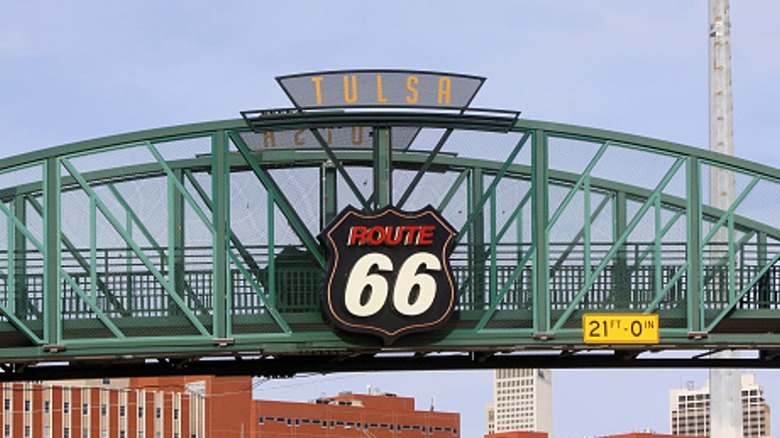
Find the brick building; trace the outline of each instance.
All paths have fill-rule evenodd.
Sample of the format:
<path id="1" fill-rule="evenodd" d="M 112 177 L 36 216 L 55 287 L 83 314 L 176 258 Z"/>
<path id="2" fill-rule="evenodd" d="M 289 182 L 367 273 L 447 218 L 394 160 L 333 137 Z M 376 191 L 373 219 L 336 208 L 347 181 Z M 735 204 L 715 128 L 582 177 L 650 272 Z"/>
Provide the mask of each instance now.
<path id="1" fill-rule="evenodd" d="M 484 438 L 548 438 L 548 434 L 545 432 L 519 431 L 513 431 L 511 432 L 506 432 L 490 434 L 485 435 Z M 633 432 L 629 433 L 597 437 L 600 438 L 681 438 L 679 435 L 671 435 L 659 434 L 652 432 Z M 703 437 L 686 436 L 682 438 L 706 438 L 707 437 Z"/>
<path id="2" fill-rule="evenodd" d="M 0 437 L 86 438 L 164 438 L 253 437 L 275 438 L 288 437 L 420 437 L 446 438 L 459 437 L 460 414 L 415 410 L 414 399 L 381 393 L 365 394 L 346 393 L 305 403 L 257 400 L 252 399 L 252 381 L 250 377 L 167 377 L 46 382 L 2 383 L 3 406 L 0 410 Z"/>
<path id="3" fill-rule="evenodd" d="M 259 400 L 254 402 L 254 416 L 258 417 L 259 429 L 264 437 L 318 436 L 323 437 L 418 437 L 422 436 L 448 438 L 459 437 L 460 414 L 429 411 L 415 411 L 414 399 L 387 394 L 356 394 L 346 393 L 335 397 L 321 398 L 312 403 L 297 403 Z"/>

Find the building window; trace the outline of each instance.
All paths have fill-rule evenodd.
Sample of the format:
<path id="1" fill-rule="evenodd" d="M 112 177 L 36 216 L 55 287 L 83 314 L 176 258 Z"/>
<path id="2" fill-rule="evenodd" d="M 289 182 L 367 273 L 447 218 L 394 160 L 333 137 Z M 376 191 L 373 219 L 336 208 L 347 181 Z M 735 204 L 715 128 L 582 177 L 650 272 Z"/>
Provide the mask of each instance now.
<path id="1" fill-rule="evenodd" d="M 177 408 L 175 408 L 173 412 L 173 418 L 174 420 L 178 420 L 179 418 L 179 409 Z"/>
<path id="2" fill-rule="evenodd" d="M 62 412 L 65 414 L 70 414 L 70 402 L 62 402 Z"/>
<path id="3" fill-rule="evenodd" d="M 155 411 L 155 415 L 157 419 L 161 418 L 161 408 L 157 407 Z"/>
<path id="4" fill-rule="evenodd" d="M 70 438 L 70 429 L 68 427 L 64 427 L 66 428 L 63 428 L 63 438 Z"/>
<path id="5" fill-rule="evenodd" d="M 107 414 L 107 408 L 106 404 L 102 404 L 101 407 L 101 414 L 102 416 L 106 416 Z"/>
<path id="6" fill-rule="evenodd" d="M 50 402 L 49 400 L 45 400 L 44 403 L 44 413 L 48 414 L 50 411 Z"/>
<path id="7" fill-rule="evenodd" d="M 26 412 L 30 412 L 31 408 L 31 401 L 29 400 L 25 400 L 24 403 L 24 411 Z"/>
<path id="8" fill-rule="evenodd" d="M 89 405 L 86 403 L 85 402 L 82 406 L 82 413 L 85 417 L 86 416 L 88 415 Z"/>
<path id="9" fill-rule="evenodd" d="M 5 424 L 4 427 L 4 436 L 6 437 L 10 437 L 11 435 L 11 429 L 9 424 Z"/>
<path id="10" fill-rule="evenodd" d="M 122 405 L 120 405 L 119 409 L 119 413 L 120 417 L 124 417 L 125 415 L 126 406 Z"/>
<path id="11" fill-rule="evenodd" d="M 31 428 L 29 425 L 25 425 L 27 426 L 24 426 L 24 436 L 26 437 L 30 437 L 31 435 Z"/>
<path id="12" fill-rule="evenodd" d="M 4 401 L 4 409 L 7 411 L 11 409 L 11 401 L 9 398 L 5 398 Z"/>
<path id="13" fill-rule="evenodd" d="M 139 406 L 138 409 L 138 416 L 139 418 L 143 417 L 144 413 L 144 408 L 141 406 Z"/>

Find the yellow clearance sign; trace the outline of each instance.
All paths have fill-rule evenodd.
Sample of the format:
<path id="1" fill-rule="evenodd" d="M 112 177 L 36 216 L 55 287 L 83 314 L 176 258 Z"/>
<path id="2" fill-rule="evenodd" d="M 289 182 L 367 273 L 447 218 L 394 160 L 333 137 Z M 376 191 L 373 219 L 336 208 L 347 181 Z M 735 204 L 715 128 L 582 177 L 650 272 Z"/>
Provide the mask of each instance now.
<path id="1" fill-rule="evenodd" d="M 318 108 L 356 106 L 386 106 L 405 107 L 409 106 L 439 108 L 466 108 L 471 102 L 486 78 L 461 74 L 420 71 L 380 70 L 350 70 L 299 74 L 278 77 L 277 81 L 294 104 L 300 108 Z"/>
<path id="2" fill-rule="evenodd" d="M 657 314 L 584 314 L 582 320 L 584 344 L 658 344 L 660 340 L 659 318 Z"/>

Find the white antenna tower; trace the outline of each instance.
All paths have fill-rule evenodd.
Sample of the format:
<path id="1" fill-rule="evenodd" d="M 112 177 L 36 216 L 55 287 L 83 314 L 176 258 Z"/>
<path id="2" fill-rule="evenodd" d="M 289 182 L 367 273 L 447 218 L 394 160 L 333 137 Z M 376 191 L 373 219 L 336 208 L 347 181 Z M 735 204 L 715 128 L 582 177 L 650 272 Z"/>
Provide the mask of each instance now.
<path id="1" fill-rule="evenodd" d="M 731 62 L 729 4 L 728 0 L 709 0 L 709 66 L 710 104 L 710 150 L 734 156 L 733 131 L 733 110 L 731 86 Z M 741 375 L 738 369 L 710 369 L 710 438 L 743 438 L 742 429 Z M 710 167 L 710 205 L 724 211 L 734 203 L 734 173 L 726 169 Z M 730 350 L 717 353 L 714 357 L 726 359 L 739 357 L 740 353 Z M 717 241 L 727 242 L 728 237 L 718 231 Z"/>

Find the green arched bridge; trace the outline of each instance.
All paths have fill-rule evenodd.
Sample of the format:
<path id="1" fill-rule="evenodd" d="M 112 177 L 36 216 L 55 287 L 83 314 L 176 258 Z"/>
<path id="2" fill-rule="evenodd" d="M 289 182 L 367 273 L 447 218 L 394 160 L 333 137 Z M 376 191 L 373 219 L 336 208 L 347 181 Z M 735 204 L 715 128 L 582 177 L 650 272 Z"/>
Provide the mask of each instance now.
<path id="1" fill-rule="evenodd" d="M 280 375 L 300 371 L 515 366 L 725 366 L 776 366 L 773 351 L 780 347 L 780 228 L 780 170 L 670 142 L 601 130 L 519 119 L 514 112 L 360 109 L 343 110 L 246 112 L 243 119 L 171 127 L 90 140 L 0 160 L 0 359 L 3 379 L 146 373 L 245 373 Z M 412 213 L 429 205 L 452 226 L 451 278 L 455 289 L 451 315 L 434 329 L 401 337 L 389 345 L 368 334 L 340 330 L 323 316 L 323 286 L 329 261 L 319 235 L 348 205 L 367 216 L 389 206 Z M 583 315 L 659 315 L 657 342 L 584 342 Z M 734 196 L 727 207 L 715 208 L 710 201 L 709 178 L 718 171 L 733 178 Z M 706 353 L 728 348 L 748 350 L 741 360 L 709 359 Z M 684 356 L 643 354 L 662 350 L 695 351 Z M 367 305 L 365 295 L 352 306 Z"/>

